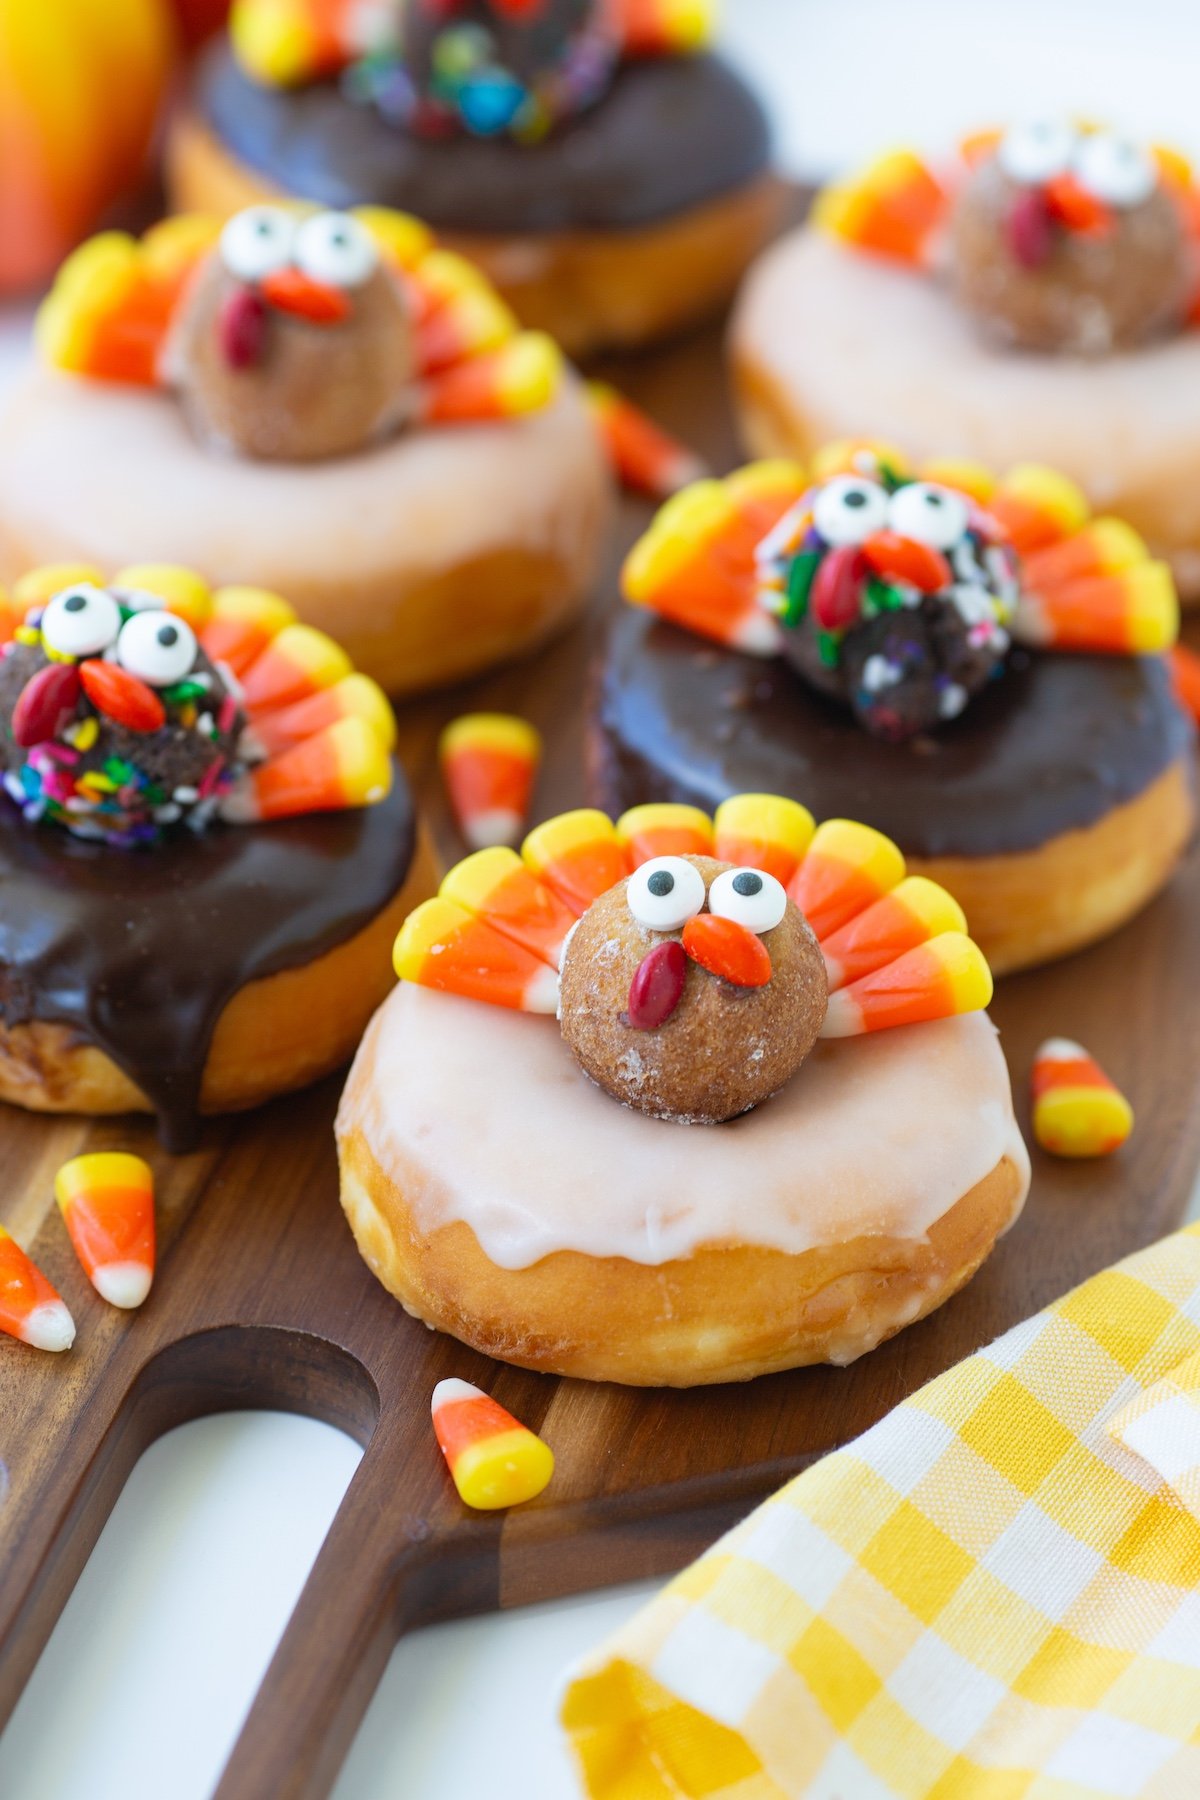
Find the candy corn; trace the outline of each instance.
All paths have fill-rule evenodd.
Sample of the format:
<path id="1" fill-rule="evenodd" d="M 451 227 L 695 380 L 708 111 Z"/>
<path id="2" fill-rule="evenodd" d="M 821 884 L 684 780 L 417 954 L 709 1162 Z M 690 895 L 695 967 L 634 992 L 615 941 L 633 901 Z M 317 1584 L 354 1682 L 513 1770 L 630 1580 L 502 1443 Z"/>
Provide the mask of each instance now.
<path id="1" fill-rule="evenodd" d="M 1079 531 L 1088 520 L 1088 505 L 1081 489 L 1066 477 L 1042 465 L 1026 464 L 1013 468 L 989 499 L 987 510 L 1024 556 L 1040 550 Z"/>
<path id="2" fill-rule="evenodd" d="M 990 970 L 979 948 L 963 934 L 951 931 L 941 934 L 831 995 L 820 1036 L 827 1038 L 839 1038 L 939 1019 L 986 1008 L 994 992 Z"/>
<path id="3" fill-rule="evenodd" d="M 464 258 L 445 250 L 433 249 L 411 270 L 408 283 L 417 316 L 418 354 L 421 370 L 430 372 L 498 347 L 517 335 L 516 319 L 478 268 Z"/>
<path id="4" fill-rule="evenodd" d="M 464 714 L 443 731 L 438 749 L 443 778 L 463 839 L 473 848 L 515 844 L 520 838 L 527 822 L 531 797 L 541 757 L 541 739 L 534 727 L 518 717 L 495 713 Z"/>
<path id="5" fill-rule="evenodd" d="M 653 803 L 631 808 L 617 820 L 616 837 L 624 847 L 631 869 L 657 857 L 667 855 L 713 855 L 713 825 L 708 816 L 697 808 L 681 804 Z"/>
<path id="6" fill-rule="evenodd" d="M 296 622 L 295 610 L 282 598 L 267 590 L 243 586 L 230 586 L 217 590 L 213 597 L 213 612 L 201 636 L 202 646 L 212 660 L 224 663 L 239 678 L 284 628 Z"/>
<path id="7" fill-rule="evenodd" d="M 788 885 L 789 893 L 821 941 L 897 885 L 905 875 L 904 859 L 893 841 L 868 826 L 845 820 L 831 820 L 818 827 L 803 860 Z"/>
<path id="8" fill-rule="evenodd" d="M 600 896 L 629 874 L 629 861 L 612 823 L 604 813 L 591 809 L 581 809 L 558 816 L 535 828 L 525 840 L 521 853 L 527 865 L 579 916 Z"/>
<path id="9" fill-rule="evenodd" d="M 390 752 L 372 728 L 359 717 L 347 717 L 244 774 L 221 799 L 220 814 L 233 824 L 370 805 L 383 800 L 390 791 L 393 775 Z"/>
<path id="10" fill-rule="evenodd" d="M 499 846 L 477 852 L 448 871 L 439 890 L 440 896 L 460 906 L 552 967 L 557 970 L 566 938 L 576 921 L 576 915 L 531 870 L 513 850 Z"/>
<path id="11" fill-rule="evenodd" d="M 710 41 L 714 30 L 714 0 L 616 0 L 615 11 L 626 55 L 635 57 L 670 56 L 700 50 Z"/>
<path id="12" fill-rule="evenodd" d="M 1179 610 L 1173 578 L 1166 563 L 1145 561 L 1111 574 L 1097 574 L 1039 590 L 1030 587 L 1022 592 L 1015 620 L 1014 631 L 1023 641 L 1041 648 L 1109 653 L 1121 655 L 1162 653 L 1174 644 L 1179 629 Z"/>
<path id="13" fill-rule="evenodd" d="M 152 1283 L 155 1260 L 154 1181 L 148 1165 L 136 1155 L 119 1152 L 82 1154 L 61 1166 L 55 1180 L 55 1196 L 79 1260 L 97 1292 L 113 1306 L 130 1309 L 143 1304 Z"/>
<path id="14" fill-rule="evenodd" d="M 208 584 L 195 572 L 185 567 L 163 564 L 128 565 L 112 578 L 111 585 L 114 589 L 148 593 L 158 597 L 169 610 L 184 619 L 198 636 L 210 621 L 213 611 L 213 597 Z"/>
<path id="15" fill-rule="evenodd" d="M 103 572 L 91 565 L 79 563 L 61 563 L 44 565 L 24 573 L 15 583 L 12 590 L 12 600 L 22 617 L 34 608 L 42 606 L 56 594 L 71 586 L 86 584 L 102 587 L 106 586 L 106 578 Z"/>
<path id="16" fill-rule="evenodd" d="M 269 642 L 241 676 L 246 704 L 257 710 L 290 704 L 333 685 L 351 672 L 352 665 L 344 650 L 334 640 L 315 628 L 299 623 L 285 625 Z"/>
<path id="17" fill-rule="evenodd" d="M 247 738 L 263 755 L 271 756 L 302 742 L 342 719 L 357 718 L 371 729 L 389 751 L 394 747 L 396 733 L 395 715 L 384 693 L 372 679 L 355 671 L 334 684 L 290 705 L 260 714 L 247 732 Z"/>
<path id="18" fill-rule="evenodd" d="M 502 419 L 540 410 L 550 403 L 558 389 L 562 372 L 561 354 L 549 336 L 529 332 L 520 334 L 492 352 L 470 358 L 433 375 L 425 384 L 420 416 L 428 423 L 468 423 Z"/>
<path id="19" fill-rule="evenodd" d="M 441 895 L 420 905 L 404 923 L 395 941 L 392 964 L 399 979 L 519 1011 L 549 1014 L 557 1012 L 559 991 L 557 974 L 540 957 L 454 901 Z"/>
<path id="20" fill-rule="evenodd" d="M 1072 536 L 1027 555 L 1022 566 L 1025 584 L 1036 592 L 1057 587 L 1084 577 L 1113 574 L 1148 560 L 1146 545 L 1137 532 L 1123 521 L 1115 518 L 1100 518 L 1092 521 Z"/>
<path id="21" fill-rule="evenodd" d="M 58 1293 L 7 1231 L 0 1226 L 0 1330 L 35 1348 L 58 1352 L 69 1349 L 75 1338 L 75 1323 Z"/>
<path id="22" fill-rule="evenodd" d="M 236 56 L 247 73 L 262 85 L 284 87 L 301 85 L 322 74 L 334 74 L 350 52 L 349 7 L 344 0 L 236 0 L 230 15 L 230 36 Z"/>
<path id="23" fill-rule="evenodd" d="M 881 156 L 855 180 L 826 188 L 819 196 L 812 212 L 815 223 L 823 230 L 860 248 L 911 263 L 923 262 L 932 234 L 946 216 L 947 196 L 927 165 L 912 151 L 901 149 Z"/>
<path id="24" fill-rule="evenodd" d="M 592 415 L 608 453 L 613 469 L 624 486 L 651 499 L 665 500 L 688 485 L 703 479 L 709 473 L 702 459 L 675 440 L 630 401 L 603 382 L 589 382 L 585 390 Z"/>
<path id="25" fill-rule="evenodd" d="M 816 823 L 808 810 L 797 802 L 778 796 L 747 794 L 728 799 L 718 808 L 714 818 L 714 853 L 721 861 L 756 868 L 773 875 L 785 885 L 791 880 L 813 837 Z"/>
<path id="26" fill-rule="evenodd" d="M 886 966 L 907 951 L 945 932 L 965 932 L 966 922 L 961 908 L 947 891 L 925 877 L 908 877 L 822 941 L 830 992 L 834 992 Z"/>
<path id="27" fill-rule="evenodd" d="M 803 494 L 807 483 L 799 464 L 778 461 L 753 464 L 722 481 L 700 481 L 668 501 L 626 560 L 621 577 L 626 601 L 646 607 L 675 623 L 729 647 L 761 656 L 776 654 L 782 644 L 778 625 L 759 602 L 758 547 Z"/>
<path id="28" fill-rule="evenodd" d="M 1093 1157 L 1109 1154 L 1125 1142 L 1133 1128 L 1133 1113 L 1129 1103 L 1090 1055 L 1078 1043 L 1058 1037 L 1044 1042 L 1035 1055 L 1032 1072 L 1033 1126 L 1038 1144 L 1050 1153 L 1066 1157 Z"/>
<path id="29" fill-rule="evenodd" d="M 431 1407 L 434 1431 L 461 1500 L 473 1509 L 492 1510 L 513 1506 L 534 1498 L 545 1489 L 554 1471 L 554 1454 L 545 1443 L 481 1390 L 460 1379 L 439 1381 L 433 1392 Z"/>

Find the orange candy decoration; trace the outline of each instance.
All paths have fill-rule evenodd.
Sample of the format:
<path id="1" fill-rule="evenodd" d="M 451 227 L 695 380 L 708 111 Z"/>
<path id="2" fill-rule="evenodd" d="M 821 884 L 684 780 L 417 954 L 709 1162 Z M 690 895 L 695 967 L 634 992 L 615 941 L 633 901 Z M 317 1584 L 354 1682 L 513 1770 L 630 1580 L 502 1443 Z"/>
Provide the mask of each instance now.
<path id="1" fill-rule="evenodd" d="M 759 937 L 736 921 L 710 913 L 700 913 L 687 922 L 682 933 L 683 948 L 691 959 L 710 973 L 743 988 L 764 987 L 771 979 L 772 967 L 769 953 Z"/>
<path id="2" fill-rule="evenodd" d="M 100 712 L 133 732 L 145 734 L 159 730 L 165 722 L 166 714 L 161 700 L 149 686 L 118 665 L 94 657 L 79 663 L 79 678 L 88 697 Z"/>

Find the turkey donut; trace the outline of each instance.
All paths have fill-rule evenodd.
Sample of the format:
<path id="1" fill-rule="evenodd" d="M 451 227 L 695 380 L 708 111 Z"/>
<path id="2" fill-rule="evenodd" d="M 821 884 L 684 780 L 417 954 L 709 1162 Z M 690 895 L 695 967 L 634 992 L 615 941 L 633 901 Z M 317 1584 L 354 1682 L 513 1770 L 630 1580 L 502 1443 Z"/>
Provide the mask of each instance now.
<path id="1" fill-rule="evenodd" d="M 1048 121 L 970 138 L 950 167 L 933 168 L 909 151 L 896 152 L 818 198 L 812 222 L 773 246 L 749 277 L 733 324 L 731 350 L 744 440 L 756 455 L 809 456 L 820 443 L 852 432 L 899 439 L 919 459 L 950 453 L 1005 468 L 1029 458 L 1057 467 L 1081 486 L 1096 509 L 1123 517 L 1172 568 L 1185 603 L 1200 597 L 1200 340 L 1194 331 L 1197 293 L 1196 191 L 1187 161 L 1171 150 L 1142 148 L 1103 129 Z"/>
<path id="2" fill-rule="evenodd" d="M 169 220 L 138 242 L 113 233 L 92 241 L 67 262 L 38 319 L 39 358 L 8 403 L 0 455 L 0 576 L 10 580 L 32 564 L 81 561 L 109 568 L 146 556 L 205 569 L 216 583 L 247 583 L 286 593 L 303 620 L 338 636 L 357 665 L 399 696 L 465 677 L 536 646 L 574 617 L 592 582 L 611 497 L 604 455 L 581 391 L 547 337 L 517 331 L 510 313 L 475 269 L 436 246 L 424 227 L 398 214 L 321 212 L 289 205 L 252 208 L 221 226 L 200 218 Z"/>
<path id="3" fill-rule="evenodd" d="M 395 725 L 386 698 L 333 641 L 304 626 L 278 597 L 244 587 L 213 590 L 190 570 L 145 564 L 107 576 L 83 566 L 33 570 L 0 605 L 0 1098 L 34 1110 L 89 1113 L 154 1112 L 166 1147 L 179 1151 L 194 1142 L 200 1115 L 244 1109 L 326 1074 L 348 1058 L 385 989 L 379 962 L 405 913 L 433 886 L 405 784 L 391 756 Z"/>
<path id="4" fill-rule="evenodd" d="M 373 8 L 311 0 L 239 0 L 228 43 L 210 51 L 168 147 L 172 197 L 179 208 L 228 212 L 258 200 L 294 193 L 336 207 L 379 203 L 417 212 L 483 268 L 526 324 L 550 332 L 573 356 L 646 343 L 719 309 L 777 222 L 781 189 L 770 172 L 770 141 L 762 107 L 733 69 L 705 51 L 708 5 L 682 7 L 656 0 L 541 0 L 517 8 L 492 0 L 419 0 Z"/>
<path id="5" fill-rule="evenodd" d="M 667 504 L 625 565 L 624 592 L 633 605 L 613 629 L 595 682 L 589 735 L 592 796 L 612 812 L 641 797 L 712 807 L 730 793 L 758 788 L 806 795 L 823 815 L 860 817 L 897 840 L 913 868 L 953 891 L 996 973 L 1049 961 L 1108 934 L 1146 904 L 1169 878 L 1195 827 L 1191 724 L 1176 700 L 1167 658 L 1179 624 L 1171 573 L 1121 520 L 1091 517 L 1080 489 L 1049 469 L 1023 464 L 999 482 L 979 465 L 908 462 L 893 446 L 850 439 L 820 452 L 809 471 L 787 461 L 755 464 L 722 482 L 699 483 Z"/>
<path id="6" fill-rule="evenodd" d="M 944 1301 L 968 1279 L 1022 1207 L 1030 1172 L 995 1031 L 984 1014 L 992 978 L 950 895 L 908 875 L 896 846 L 873 830 L 841 820 L 818 826 L 798 803 L 757 794 L 725 802 L 713 819 L 689 806 L 645 805 L 612 823 L 600 812 L 569 813 L 533 830 L 521 851 L 478 851 L 404 925 L 395 948 L 399 984 L 371 1024 L 351 1071 L 337 1120 L 343 1204 L 366 1262 L 411 1314 L 490 1355 L 535 1369 L 636 1385 L 685 1386 L 742 1379 L 810 1362 L 849 1362 Z"/>

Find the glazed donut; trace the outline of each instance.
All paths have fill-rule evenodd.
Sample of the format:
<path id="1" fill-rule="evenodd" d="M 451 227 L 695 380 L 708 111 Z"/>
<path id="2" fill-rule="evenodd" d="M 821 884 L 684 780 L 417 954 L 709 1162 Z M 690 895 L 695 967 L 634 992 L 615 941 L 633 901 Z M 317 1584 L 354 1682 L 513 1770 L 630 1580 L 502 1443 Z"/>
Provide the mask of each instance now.
<path id="1" fill-rule="evenodd" d="M 175 208 L 226 214 L 253 202 L 297 194 L 334 206 L 380 204 L 415 211 L 428 218 L 451 246 L 481 265 L 526 325 L 548 331 L 573 357 L 650 342 L 719 309 L 778 221 L 782 189 L 769 170 L 769 135 L 761 106 L 735 72 L 710 54 L 678 55 L 662 42 L 658 54 L 605 73 L 606 92 L 535 144 L 447 128 L 428 136 L 386 116 L 367 96 L 350 97 L 344 81 L 292 79 L 284 86 L 258 63 L 249 75 L 229 46 L 214 46 L 200 66 L 190 102 L 171 130 L 167 154 L 169 188 Z M 490 29 L 521 30 L 491 16 L 484 21 Z"/>
<path id="2" fill-rule="evenodd" d="M 820 828 L 795 804 L 758 796 L 729 802 L 711 822 L 690 808 L 642 806 L 612 825 L 598 813 L 569 814 L 532 832 L 522 853 L 482 851 L 460 865 L 400 932 L 395 961 L 403 980 L 372 1022 L 351 1071 L 337 1120 L 343 1204 L 366 1262 L 412 1314 L 484 1352 L 535 1369 L 638 1386 L 733 1381 L 814 1361 L 848 1362 L 940 1304 L 965 1283 L 1021 1208 L 1030 1173 L 994 1028 L 977 1010 L 991 994 L 985 963 L 958 930 L 952 901 L 933 892 L 921 927 L 906 910 L 916 894 L 893 845 L 846 822 Z M 522 1014 L 555 1006 L 561 960 L 561 1021 Z M 903 968 L 887 961 L 904 940 Z"/>
<path id="3" fill-rule="evenodd" d="M 1125 519 L 1171 567 L 1184 601 L 1200 597 L 1200 434 L 1191 397 L 1200 381 L 1200 340 L 1187 323 L 1198 263 L 1191 231 L 1191 176 L 1181 158 L 1164 164 L 1155 185 L 1149 158 L 1137 153 L 1150 183 L 1128 207 L 1103 203 L 1069 173 L 1045 183 L 1018 183 L 1002 166 L 1005 144 L 991 144 L 948 177 L 902 154 L 818 199 L 814 221 L 769 249 L 745 284 L 731 330 L 730 348 L 742 438 L 754 455 L 808 457 L 821 443 L 853 433 L 901 441 L 918 460 L 948 454 L 1006 468 L 1028 459 L 1052 465 L 1080 484 L 1095 509 Z M 1047 191 L 1099 213 L 1087 230 L 1071 230 L 1048 212 Z M 917 231 L 898 230 L 899 211 L 916 198 Z M 1097 139 L 1084 133 L 1071 155 L 1097 158 Z M 1021 248 L 1030 217 L 1041 218 L 1032 248 Z"/>
<path id="4" fill-rule="evenodd" d="M 394 732 L 385 697 L 321 634 L 298 625 L 283 601 L 242 588 L 214 594 L 190 571 L 142 565 L 108 581 L 95 570 L 35 570 L 0 611 L 5 636 L 0 653 L 0 884 L 0 1098 L 35 1110 L 95 1113 L 153 1111 L 169 1149 L 187 1148 L 202 1114 L 243 1109 L 324 1075 L 348 1058 L 383 991 L 379 960 L 400 919 L 432 887 L 430 855 L 416 833 L 412 802 L 389 754 Z"/>
<path id="5" fill-rule="evenodd" d="M 1051 960 L 1105 936 L 1135 914 L 1168 881 L 1195 828 L 1194 737 L 1162 655 L 1119 652 L 1169 648 L 1176 625 L 1169 576 L 1117 521 L 1089 521 L 1080 495 L 1053 474 L 1028 467 L 1006 484 L 988 486 L 982 470 L 928 465 L 943 481 L 918 481 L 894 449 L 881 487 L 868 448 L 851 442 L 819 455 L 811 478 L 795 464 L 765 463 L 670 502 L 625 568 L 626 597 L 639 603 L 613 624 L 592 688 L 588 736 L 590 797 L 612 813 L 642 799 L 713 807 L 732 792 L 766 790 L 808 796 L 823 815 L 862 818 L 897 840 L 914 869 L 952 891 L 997 974 Z M 935 554 L 961 560 L 972 540 L 991 575 L 922 594 L 907 577 L 945 581 L 929 544 L 902 537 L 891 522 L 933 490 L 968 524 L 967 536 Z M 815 570 L 823 572 L 793 620 L 782 605 Z M 805 521 L 810 513 L 836 535 L 860 538 L 834 547 Z M 994 555 L 1006 530 L 1012 559 L 1006 570 Z M 892 570 L 883 591 L 866 558 Z M 861 526 L 844 502 L 847 494 L 862 499 Z M 846 608 L 839 623 L 824 609 L 831 601 Z M 975 482 L 976 498 L 950 482 Z"/>
<path id="6" fill-rule="evenodd" d="M 580 390 L 545 339 L 513 335 L 505 310 L 465 265 L 429 248 L 428 235 L 411 221 L 300 213 L 274 207 L 233 224 L 279 231 L 281 266 L 257 277 L 236 238 L 213 249 L 214 227 L 195 221 L 172 221 L 138 246 L 96 242 L 67 267 L 42 316 L 43 365 L 30 370 L 10 400 L 0 461 L 0 579 L 36 563 L 81 561 L 113 568 L 144 554 L 206 569 L 216 583 L 246 583 L 286 593 L 305 621 L 338 636 L 357 665 L 398 695 L 457 680 L 537 646 L 576 615 L 593 577 L 611 502 L 606 462 Z M 293 238 L 310 261 L 329 231 L 344 232 L 376 262 L 373 275 L 345 298 L 335 282 L 318 283 L 288 260 Z M 123 329 L 150 293 L 164 316 L 151 357 L 138 366 L 121 350 Z M 403 296 L 420 288 L 423 265 L 450 293 L 428 307 L 424 353 Z M 496 343 L 448 363 L 458 305 Z M 173 256 L 183 298 L 162 297 L 162 264 Z M 349 318 L 315 322 L 292 309 L 357 307 Z M 437 359 L 425 379 L 408 384 L 403 371 L 424 354 Z M 120 296 L 97 322 L 92 283 Z M 410 262 L 397 279 L 373 236 Z"/>

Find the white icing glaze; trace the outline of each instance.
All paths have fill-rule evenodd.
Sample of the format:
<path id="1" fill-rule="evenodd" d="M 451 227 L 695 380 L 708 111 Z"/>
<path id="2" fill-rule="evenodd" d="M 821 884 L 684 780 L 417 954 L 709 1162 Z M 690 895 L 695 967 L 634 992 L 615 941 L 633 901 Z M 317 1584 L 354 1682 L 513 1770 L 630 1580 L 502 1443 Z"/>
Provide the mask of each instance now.
<path id="1" fill-rule="evenodd" d="M 306 593 L 341 585 L 344 635 L 371 624 L 356 617 L 355 584 L 417 585 L 463 563 L 510 546 L 554 553 L 575 569 L 588 569 L 606 512 L 609 482 L 600 446 L 574 381 L 546 411 L 498 424 L 415 430 L 358 455 L 308 465 L 255 462 L 214 453 L 195 442 L 173 397 L 35 368 L 11 397 L 0 433 L 0 528 L 32 563 L 83 559 L 110 571 L 133 561 L 171 561 L 200 569 L 215 583 L 236 582 L 275 588 L 302 608 Z"/>
<path id="2" fill-rule="evenodd" d="M 888 438 L 918 457 L 967 456 L 1002 472 L 1024 459 L 1046 462 L 1079 480 L 1096 507 L 1115 510 L 1144 532 L 1162 555 L 1200 545 L 1200 332 L 1194 330 L 1161 343 L 1091 361 L 993 348 L 936 277 L 841 247 L 817 231 L 801 229 L 769 251 L 748 281 L 734 326 L 734 350 L 781 388 L 783 401 L 798 411 L 812 446 L 849 434 Z"/>
<path id="3" fill-rule="evenodd" d="M 621 1107 L 584 1077 L 553 1022 L 400 983 L 377 1014 L 359 1050 L 339 1111 L 338 1134 L 360 1127 L 375 1158 L 403 1187 L 419 1228 L 428 1232 L 459 1218 L 468 1223 L 494 1264 L 520 1269 L 561 1248 L 655 1265 L 686 1256 L 705 1244 L 734 1241 L 796 1253 L 870 1232 L 916 1240 L 1007 1153 L 1028 1181 L 1029 1159 L 1014 1119 L 1007 1071 L 991 1021 L 979 1015 L 819 1046 L 787 1088 L 764 1106 L 734 1122 L 710 1127 L 664 1123 Z"/>

